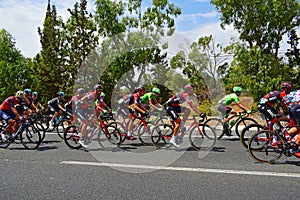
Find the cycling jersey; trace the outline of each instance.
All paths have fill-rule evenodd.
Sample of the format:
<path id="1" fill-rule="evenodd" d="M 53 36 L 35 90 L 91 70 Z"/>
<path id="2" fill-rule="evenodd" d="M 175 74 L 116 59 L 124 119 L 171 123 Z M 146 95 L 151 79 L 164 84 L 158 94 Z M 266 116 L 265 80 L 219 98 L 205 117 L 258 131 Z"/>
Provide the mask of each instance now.
<path id="1" fill-rule="evenodd" d="M 288 105 L 293 104 L 300 104 L 300 90 L 296 90 L 291 92 L 290 93 L 283 97 L 283 102 Z"/>
<path id="2" fill-rule="evenodd" d="M 180 104 L 184 103 L 185 102 L 189 102 L 187 103 L 191 102 L 191 100 L 189 94 L 187 93 L 180 92 L 173 96 L 166 102 L 167 106 L 177 107 L 181 105 Z"/>
<path id="3" fill-rule="evenodd" d="M 237 103 L 241 102 L 240 101 L 238 96 L 234 93 L 230 94 L 229 94 L 224 97 L 219 102 L 219 104 L 228 105 L 234 102 Z"/>
<path id="4" fill-rule="evenodd" d="M 149 93 L 144 94 L 141 98 L 142 103 L 147 104 L 148 104 L 149 101 L 151 100 L 151 101 L 157 98 L 156 97 L 155 94 L 154 96 L 152 92 L 147 92 Z"/>
<path id="5" fill-rule="evenodd" d="M 270 106 L 274 106 L 277 102 L 278 103 L 282 102 L 283 97 L 287 95 L 286 94 L 284 91 L 276 91 L 278 90 L 267 93 L 264 97 L 259 100 L 259 104 L 266 104 Z"/>
<path id="6" fill-rule="evenodd" d="M 19 100 L 16 98 L 14 97 L 16 96 L 11 96 L 6 99 L 4 101 L 0 106 L 0 110 L 11 110 L 12 107 L 16 107 L 14 106 L 21 103 L 21 100 Z"/>

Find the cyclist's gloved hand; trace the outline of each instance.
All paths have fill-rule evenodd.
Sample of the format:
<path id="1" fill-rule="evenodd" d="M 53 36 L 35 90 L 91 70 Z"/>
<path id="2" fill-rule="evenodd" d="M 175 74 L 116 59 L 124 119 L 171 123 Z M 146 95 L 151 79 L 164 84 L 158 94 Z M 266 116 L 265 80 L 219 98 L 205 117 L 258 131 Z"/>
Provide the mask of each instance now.
<path id="1" fill-rule="evenodd" d="M 206 114 L 205 113 L 201 113 L 200 116 L 201 118 L 205 118 L 206 116 Z"/>

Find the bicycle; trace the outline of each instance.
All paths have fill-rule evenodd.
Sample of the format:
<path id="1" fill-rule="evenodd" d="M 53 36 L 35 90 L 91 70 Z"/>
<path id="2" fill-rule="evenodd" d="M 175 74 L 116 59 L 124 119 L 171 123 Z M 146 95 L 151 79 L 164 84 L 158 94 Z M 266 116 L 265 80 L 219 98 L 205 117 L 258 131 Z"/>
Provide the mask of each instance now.
<path id="1" fill-rule="evenodd" d="M 43 115 L 41 119 L 41 123 L 44 127 L 46 132 L 50 132 L 54 131 L 55 128 L 59 137 L 63 139 L 63 135 L 65 130 L 71 123 L 71 119 L 72 115 L 70 113 L 66 112 L 64 112 L 63 115 L 60 116 L 56 118 L 55 124 L 51 127 L 50 125 L 50 121 L 51 121 L 53 115 Z"/>
<path id="2" fill-rule="evenodd" d="M 133 135 L 137 136 L 141 143 L 145 145 L 152 145 L 151 141 L 150 140 L 151 127 L 155 127 L 153 123 L 148 121 L 149 119 L 149 117 L 138 115 L 135 119 L 139 122 L 135 122 L 132 126 L 132 129 Z M 122 139 L 122 143 L 124 143 L 126 139 L 127 135 L 125 125 L 119 122 L 112 122 L 111 125 L 114 125 L 115 123 L 115 126 L 120 127 Z M 128 127 L 129 121 L 128 121 L 126 125 L 126 127 Z M 137 131 L 137 135 L 136 133 Z"/>
<path id="3" fill-rule="evenodd" d="M 224 118 L 220 118 L 214 117 L 208 119 L 203 123 L 213 128 L 217 136 L 217 138 L 218 140 L 222 138 L 225 135 L 230 136 L 228 137 L 232 136 L 232 129 L 235 125 L 235 131 L 236 135 L 240 138 L 240 133 L 244 128 L 250 124 L 258 124 L 256 120 L 252 118 L 248 117 L 250 115 L 246 112 L 245 111 L 241 112 L 238 112 L 236 116 L 235 116 L 231 119 L 225 123 L 223 122 Z"/>
<path id="4" fill-rule="evenodd" d="M 1 135 L 0 142 L 0 148 L 6 148 L 11 144 L 19 140 L 26 149 L 28 149 L 33 150 L 38 148 L 42 141 L 41 139 L 41 135 L 39 131 L 36 127 L 29 123 L 29 121 L 24 118 L 21 118 L 20 123 L 20 125 L 17 131 L 15 132 L 11 129 L 4 133 L 5 126 L 1 125 L 0 128 Z"/>
<path id="5" fill-rule="evenodd" d="M 97 123 L 93 122 L 92 121 L 87 129 L 87 136 L 85 139 L 84 144 L 89 145 L 92 141 L 92 139 L 94 139 L 94 136 L 98 136 L 95 139 L 96 139 L 101 147 L 106 150 L 112 150 L 115 148 L 119 147 L 122 141 L 121 138 L 121 133 L 119 129 L 115 126 L 110 125 L 110 124 L 106 122 L 113 119 L 113 118 L 114 117 L 110 116 L 104 115 L 106 116 L 99 116 L 99 120 Z M 82 126 L 81 122 L 79 126 L 74 124 L 67 127 L 64 133 L 64 140 L 67 145 L 68 146 L 73 149 L 78 149 L 82 147 L 80 143 L 79 145 L 79 140 L 81 139 L 81 135 L 80 131 Z"/>
<path id="6" fill-rule="evenodd" d="M 199 150 L 203 149 L 207 150 L 211 150 L 214 146 L 216 142 L 216 136 L 215 132 L 212 127 L 208 125 L 203 123 L 205 119 L 206 118 L 202 118 L 197 121 L 196 117 L 200 117 L 197 115 L 193 115 L 193 120 L 191 124 L 189 126 L 185 133 L 188 133 L 189 142 L 194 149 Z M 170 141 L 173 135 L 174 131 L 174 121 L 170 119 L 166 121 L 164 122 L 166 123 L 159 124 L 155 126 L 151 133 L 151 141 L 154 146 L 158 149 L 166 149 L 171 147 Z M 206 146 L 203 145 L 208 145 Z"/>
<path id="7" fill-rule="evenodd" d="M 265 163 L 269 163 L 271 164 L 278 160 L 284 155 L 288 157 L 293 156 L 290 152 L 291 148 L 290 142 L 294 140 L 298 137 L 298 132 L 295 133 L 291 136 L 292 140 L 288 139 L 284 133 L 286 129 L 282 129 L 284 130 L 279 133 L 274 131 L 267 130 L 263 130 L 258 132 L 253 135 L 249 141 L 248 147 L 248 151 L 251 157 L 255 160 L 259 162 Z M 295 157 L 300 158 L 300 153 L 299 151 L 294 154 Z"/>
<path id="8" fill-rule="evenodd" d="M 260 120 L 264 120 L 266 121 L 265 125 L 257 124 L 251 124 L 245 127 L 241 132 L 240 137 L 240 141 L 243 147 L 248 148 L 248 142 L 252 135 L 262 130 L 270 130 L 270 132 L 273 128 L 273 123 L 269 120 L 264 117 L 264 116 L 260 118 L 262 119 Z M 282 114 L 278 114 L 275 116 L 279 118 L 279 123 L 281 127 L 284 127 L 289 120 L 283 115 Z"/>

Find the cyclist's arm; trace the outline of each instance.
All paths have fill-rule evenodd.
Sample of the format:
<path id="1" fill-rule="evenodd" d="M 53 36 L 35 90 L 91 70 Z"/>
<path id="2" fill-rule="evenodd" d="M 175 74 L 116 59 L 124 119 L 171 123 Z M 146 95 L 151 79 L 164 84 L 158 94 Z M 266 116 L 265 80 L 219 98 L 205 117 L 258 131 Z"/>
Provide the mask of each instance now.
<path id="1" fill-rule="evenodd" d="M 200 114 L 198 115 L 202 114 L 198 109 L 193 103 L 192 101 L 189 101 L 187 102 L 190 107 L 198 114 Z"/>
<path id="2" fill-rule="evenodd" d="M 240 102 L 236 104 L 242 109 L 246 111 L 247 111 L 247 107 L 246 109 Z"/>
<path id="3" fill-rule="evenodd" d="M 58 108 L 64 112 L 65 112 L 65 110 L 61 104 L 58 104 Z"/>
<path id="4" fill-rule="evenodd" d="M 14 113 L 15 114 L 17 119 L 20 119 L 21 117 L 21 116 L 15 107 L 11 107 L 11 109 Z"/>

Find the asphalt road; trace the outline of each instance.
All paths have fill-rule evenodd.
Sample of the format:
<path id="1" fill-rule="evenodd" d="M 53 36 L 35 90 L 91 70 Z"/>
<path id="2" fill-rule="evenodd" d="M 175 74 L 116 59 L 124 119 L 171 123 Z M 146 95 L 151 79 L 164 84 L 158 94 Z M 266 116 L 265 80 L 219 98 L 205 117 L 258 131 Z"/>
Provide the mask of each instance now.
<path id="1" fill-rule="evenodd" d="M 122 148 L 113 152 L 108 152 L 101 149 L 97 142 L 92 142 L 88 151 L 69 149 L 59 137 L 53 133 L 46 135 L 46 140 L 36 151 L 25 150 L 21 144 L 13 144 L 7 149 L 0 149 L 1 157 L 1 167 L 0 178 L 1 186 L 0 199 L 284 199 L 299 199 L 300 159 L 293 157 L 284 157 L 275 164 L 260 164 L 252 160 L 236 138 L 225 138 L 217 142 L 212 152 L 199 152 L 189 148 L 186 138 L 184 144 L 179 149 L 156 150 L 152 147 L 143 146 L 137 141 L 126 141 Z"/>

